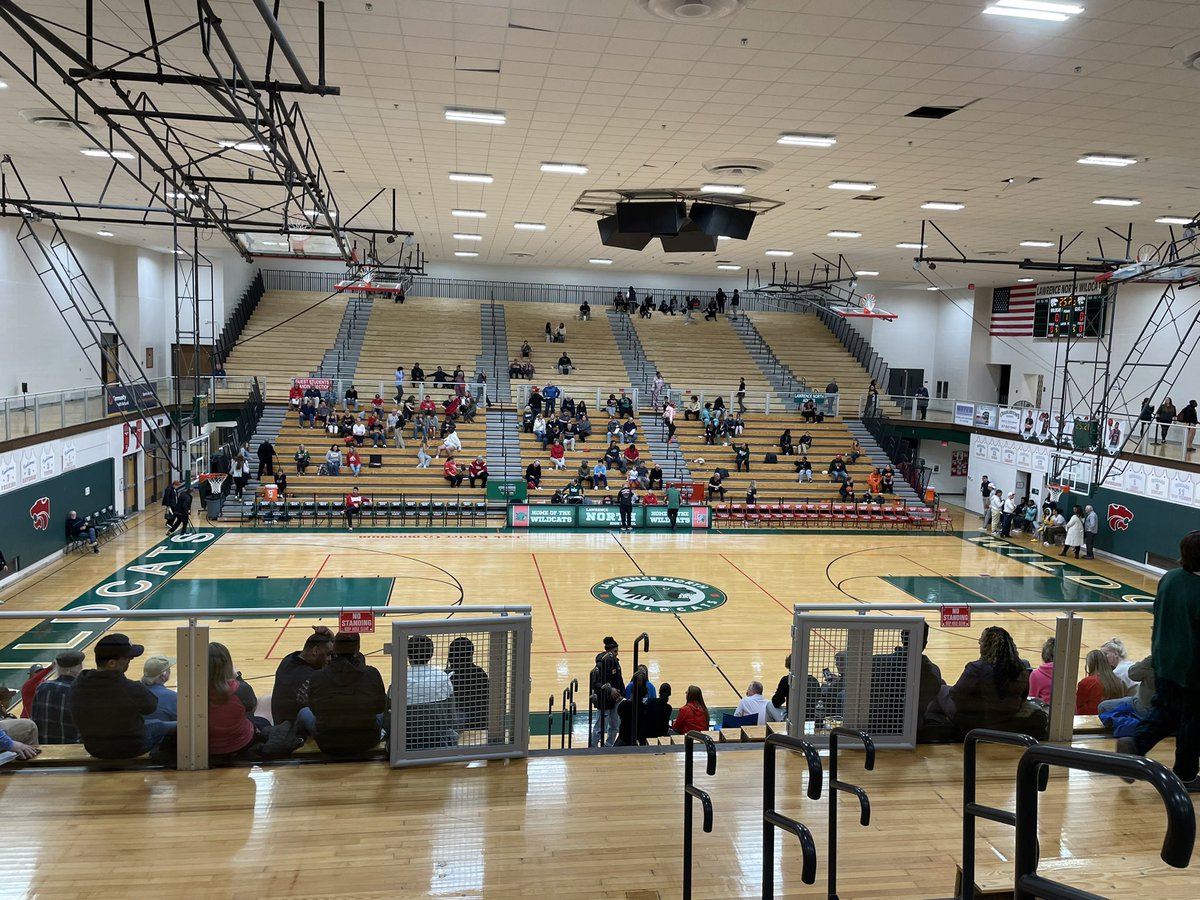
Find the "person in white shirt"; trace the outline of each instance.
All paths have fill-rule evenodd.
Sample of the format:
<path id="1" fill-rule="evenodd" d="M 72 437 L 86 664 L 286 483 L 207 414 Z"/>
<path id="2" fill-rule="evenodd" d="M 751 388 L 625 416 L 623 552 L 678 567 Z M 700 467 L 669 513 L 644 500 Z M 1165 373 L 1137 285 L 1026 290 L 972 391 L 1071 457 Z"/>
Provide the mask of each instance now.
<path id="1" fill-rule="evenodd" d="M 999 534 L 1000 530 L 1001 519 L 1003 511 L 1003 496 L 1001 491 L 996 489 L 991 498 L 989 507 L 990 515 L 984 526 L 984 532 L 992 534 Z"/>
<path id="2" fill-rule="evenodd" d="M 735 716 L 739 717 L 753 715 L 758 716 L 757 725 L 765 725 L 767 720 L 769 701 L 763 695 L 763 685 L 757 681 L 751 681 L 748 686 L 745 697 L 740 702 L 735 711 Z"/>
<path id="3" fill-rule="evenodd" d="M 406 694 L 406 748 L 411 750 L 453 746 L 459 737 L 454 729 L 455 717 L 454 693 L 450 676 L 443 670 L 430 664 L 434 651 L 433 640 L 427 635 L 411 635 L 407 643 Z"/>
<path id="4" fill-rule="evenodd" d="M 1130 670 L 1135 661 L 1129 659 L 1127 651 L 1122 639 L 1114 636 L 1099 647 L 1112 667 L 1116 678 L 1124 685 L 1128 693 L 1134 693 L 1139 683 L 1130 676 Z"/>
<path id="5" fill-rule="evenodd" d="M 1015 492 L 1010 492 L 1004 500 L 1002 511 L 1001 520 L 1000 536 L 1008 538 L 1011 532 L 1013 517 L 1017 508 Z"/>
<path id="6" fill-rule="evenodd" d="M 462 446 L 461 441 L 456 430 L 447 433 L 442 443 L 436 453 L 434 458 L 440 458 L 441 450 L 446 450 L 450 456 L 462 451 Z"/>

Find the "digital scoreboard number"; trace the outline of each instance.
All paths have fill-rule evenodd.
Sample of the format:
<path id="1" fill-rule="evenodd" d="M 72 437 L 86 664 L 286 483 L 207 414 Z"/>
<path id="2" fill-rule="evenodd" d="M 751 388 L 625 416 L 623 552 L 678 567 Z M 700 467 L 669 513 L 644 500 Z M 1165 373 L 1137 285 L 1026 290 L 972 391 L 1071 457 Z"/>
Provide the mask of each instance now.
<path id="1" fill-rule="evenodd" d="M 1055 339 L 1068 337 L 1076 339 L 1099 337 L 1103 334 L 1107 292 L 1085 294 L 1069 294 L 1062 296 L 1038 296 L 1035 302 L 1033 335 L 1037 338 Z"/>

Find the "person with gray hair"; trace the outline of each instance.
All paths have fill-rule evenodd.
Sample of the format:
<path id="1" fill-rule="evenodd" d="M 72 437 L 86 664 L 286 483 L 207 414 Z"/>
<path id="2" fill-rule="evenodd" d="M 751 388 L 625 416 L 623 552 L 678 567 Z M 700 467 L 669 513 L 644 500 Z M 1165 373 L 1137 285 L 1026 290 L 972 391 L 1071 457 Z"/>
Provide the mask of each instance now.
<path id="1" fill-rule="evenodd" d="M 764 726 L 767 722 L 768 708 L 770 704 L 768 699 L 763 696 L 763 684 L 758 681 L 751 681 L 747 688 L 745 696 L 740 702 L 735 711 L 735 716 L 741 717 L 753 715 L 757 716 L 756 724 Z"/>
<path id="2" fill-rule="evenodd" d="M 173 660 L 163 656 L 150 656 L 145 661 L 141 681 L 157 698 L 157 708 L 146 718 L 164 721 L 177 721 L 177 693 L 165 686 L 170 679 Z"/>
<path id="3" fill-rule="evenodd" d="M 1094 544 L 1099 528 L 1099 523 L 1098 516 L 1092 505 L 1085 506 L 1084 529 L 1085 555 L 1085 559 L 1094 559 Z"/>

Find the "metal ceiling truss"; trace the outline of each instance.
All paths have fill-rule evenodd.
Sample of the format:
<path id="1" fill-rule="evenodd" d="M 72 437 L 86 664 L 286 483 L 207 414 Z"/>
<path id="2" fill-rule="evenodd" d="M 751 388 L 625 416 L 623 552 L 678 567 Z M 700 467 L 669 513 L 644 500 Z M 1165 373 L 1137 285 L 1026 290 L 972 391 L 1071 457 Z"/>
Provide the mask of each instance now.
<path id="1" fill-rule="evenodd" d="M 1134 432 L 1142 397 L 1168 396 L 1200 340 L 1200 296 L 1183 297 L 1181 292 L 1200 283 L 1200 251 L 1196 239 L 1200 231 L 1200 215 L 1186 225 L 1178 237 L 1173 226 L 1168 241 L 1142 244 L 1135 253 L 1132 223 L 1122 232 L 1105 227 L 1120 243 L 1123 255 L 1109 256 L 1100 237 L 1096 237 L 1098 255 L 1074 262 L 1064 256 L 1083 234 L 1059 238 L 1056 260 L 969 258 L 934 222 L 922 222 L 921 244 L 926 244 L 926 225 L 943 238 L 958 256 L 929 256 L 923 250 L 914 260 L 914 269 L 936 269 L 938 264 L 1003 265 L 1024 270 L 1071 273 L 1073 286 L 1081 276 L 1108 285 L 1103 304 L 1103 328 L 1097 338 L 1080 338 L 1069 332 L 1057 339 L 1050 406 L 1057 416 L 1055 443 L 1069 452 L 1056 456 L 1049 480 L 1061 481 L 1064 465 L 1084 458 L 1091 466 L 1091 484 L 1101 486 L 1108 477 L 1123 472 L 1130 460 L 1120 452 L 1139 443 Z M 1113 339 L 1120 287 L 1132 283 L 1163 284 L 1163 291 L 1128 352 L 1118 364 L 1113 358 Z M 1109 416 L 1121 417 L 1130 423 L 1130 430 L 1119 453 L 1106 451 L 1105 431 Z M 1075 419 L 1096 421 L 1098 438 L 1092 447 L 1073 449 Z M 1161 346 L 1151 349 L 1154 340 L 1172 334 L 1171 349 L 1164 355 Z"/>
<path id="2" fill-rule="evenodd" d="M 310 80 L 277 20 L 279 1 L 253 0 L 270 34 L 262 78 L 252 78 L 209 0 L 196 0 L 194 21 L 166 35 L 159 35 L 152 4 L 145 2 L 144 33 L 129 47 L 102 40 L 94 30 L 94 0 L 85 0 L 86 27 L 81 31 L 37 15 L 12 0 L 0 0 L 0 19 L 31 48 L 31 61 L 25 66 L 4 52 L 0 56 L 66 118 L 73 120 L 90 145 L 109 153 L 125 149 L 137 155 L 135 161 L 112 157 L 113 166 L 101 195 L 93 202 L 78 202 L 62 181 L 66 199 L 24 200 L 42 215 L 96 223 L 177 226 L 218 230 L 247 261 L 252 255 L 239 234 L 294 232 L 330 238 L 348 263 L 353 253 L 333 193 L 298 101 L 286 99 L 288 94 L 337 95 L 341 90 L 324 82 L 324 2 L 317 2 L 319 78 Z M 148 193 L 142 203 L 106 203 L 106 198 L 117 174 L 122 172 Z M 276 47 L 297 80 L 279 81 L 272 72 Z M 195 72 L 170 60 L 165 54 L 177 49 L 180 60 L 200 54 L 205 63 Z M 179 88 L 195 89 L 189 110 L 176 110 Z M 26 215 L 7 202 L 2 214 Z M 380 229 L 359 229 L 365 237 L 384 232 Z M 207 104 L 213 112 L 194 111 Z"/>
<path id="3" fill-rule="evenodd" d="M 783 206 L 783 202 L 746 194 L 734 195 L 704 192 L 699 188 L 617 188 L 613 189 L 591 189 L 583 191 L 573 204 L 572 211 L 585 213 L 601 217 L 615 215 L 617 204 L 647 201 L 698 201 L 706 204 L 749 209 L 761 215 Z"/>
<path id="4" fill-rule="evenodd" d="M 793 276 L 786 263 L 771 262 L 770 282 L 763 283 L 758 269 L 753 274 L 759 285 L 747 288 L 747 292 L 761 298 L 770 298 L 780 302 L 781 308 L 830 308 L 834 306 L 863 306 L 864 296 L 857 292 L 858 283 L 853 267 L 841 253 L 834 260 L 813 252 L 814 259 L 805 281 L 803 269 L 798 269 Z"/>

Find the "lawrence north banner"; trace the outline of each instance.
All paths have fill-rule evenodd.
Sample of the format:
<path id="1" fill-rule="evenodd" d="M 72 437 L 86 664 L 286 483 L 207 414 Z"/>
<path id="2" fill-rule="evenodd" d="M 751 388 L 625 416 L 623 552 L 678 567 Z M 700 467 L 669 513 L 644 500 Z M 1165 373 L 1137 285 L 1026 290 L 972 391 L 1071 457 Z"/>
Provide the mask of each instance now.
<path id="1" fill-rule="evenodd" d="M 509 508 L 509 526 L 520 529 L 539 528 L 555 529 L 566 528 L 591 528 L 614 529 L 620 527 L 620 509 L 614 505 L 536 505 L 512 504 Z M 635 528 L 669 528 L 670 523 L 665 506 L 636 506 L 633 512 L 633 523 Z M 708 530 L 711 522 L 710 508 L 706 506 L 686 506 L 679 509 L 676 527 L 693 530 Z"/>
<path id="2" fill-rule="evenodd" d="M 153 389 L 148 383 L 137 383 L 132 385 L 118 384 L 105 385 L 107 413 L 112 414 L 130 411 L 136 409 L 156 408 L 160 405 Z"/>

